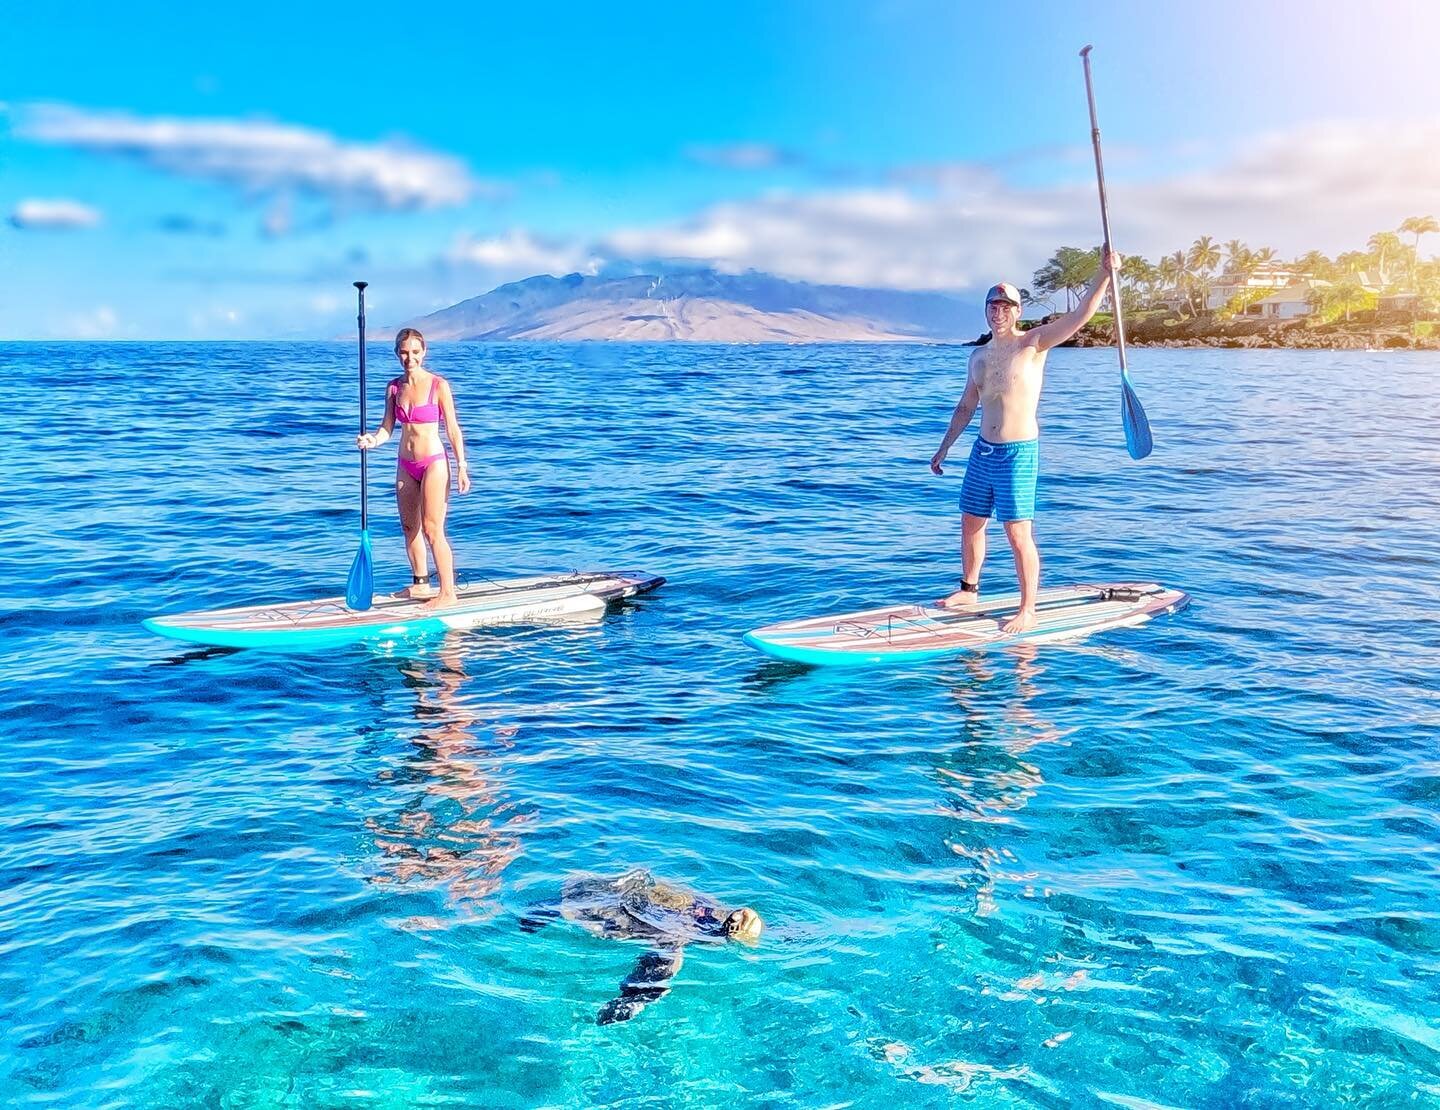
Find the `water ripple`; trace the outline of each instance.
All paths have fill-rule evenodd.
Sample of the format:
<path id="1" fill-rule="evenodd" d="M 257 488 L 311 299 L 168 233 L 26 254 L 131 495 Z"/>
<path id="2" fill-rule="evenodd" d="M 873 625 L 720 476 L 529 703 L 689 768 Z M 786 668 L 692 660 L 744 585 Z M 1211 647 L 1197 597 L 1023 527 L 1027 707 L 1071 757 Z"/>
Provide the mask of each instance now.
<path id="1" fill-rule="evenodd" d="M 1050 581 L 1155 578 L 1195 595 L 1187 614 L 1076 645 L 995 653 L 902 672 L 830 674 L 764 661 L 739 644 L 741 631 L 782 616 L 940 592 L 956 575 L 958 478 L 933 479 L 925 467 L 961 383 L 966 351 L 939 347 L 437 346 L 432 360 L 457 386 L 477 488 L 452 504 L 452 534 L 465 576 L 577 567 L 639 567 L 669 576 L 666 588 L 588 625 L 512 629 L 305 657 L 185 649 L 144 635 L 137 621 L 154 612 L 339 593 L 357 538 L 352 352 L 342 344 L 2 344 L 0 354 L 43 374 L 77 433 L 25 500 L 0 504 L 6 767 L 0 790 L 0 992 L 7 1031 L 0 1091 L 8 1104 L 708 1105 L 735 1098 L 807 1105 L 1366 1106 L 1440 1099 L 1435 983 L 1440 980 L 1440 700 L 1436 485 L 1434 355 L 1420 353 L 1136 351 L 1134 371 L 1157 433 L 1157 454 L 1137 465 L 1124 456 L 1109 353 L 1056 351 L 1042 417 L 1046 435 L 1039 533 Z M 635 866 L 763 913 L 769 929 L 755 949 L 691 945 L 670 994 L 623 1026 L 593 1023 L 643 950 L 562 925 L 526 934 L 517 918 L 576 872 L 613 873 Z M 371 510 L 382 584 L 405 575 L 384 460 L 371 469 Z M 268 417 L 256 407 L 267 380 L 309 403 Z M 185 399 L 184 443 L 152 404 L 156 390 Z M 987 580 L 1001 589 L 1013 573 L 997 536 Z M 1373 422 L 1375 391 L 1395 400 L 1393 422 Z"/>

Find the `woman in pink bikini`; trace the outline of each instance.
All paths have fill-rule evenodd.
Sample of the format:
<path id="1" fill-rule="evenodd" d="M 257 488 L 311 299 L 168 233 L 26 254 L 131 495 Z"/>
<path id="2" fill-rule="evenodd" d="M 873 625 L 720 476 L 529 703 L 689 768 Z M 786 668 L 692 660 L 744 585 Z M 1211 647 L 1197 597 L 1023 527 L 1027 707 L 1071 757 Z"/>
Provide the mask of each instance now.
<path id="1" fill-rule="evenodd" d="M 457 602 L 453 556 L 444 528 L 450 485 L 449 463 L 439 431 L 442 416 L 455 459 L 459 492 L 466 493 L 470 487 L 461 432 L 449 383 L 423 366 L 427 347 L 422 333 L 406 327 L 396 335 L 395 352 L 405 372 L 387 384 L 385 414 L 378 432 L 357 435 L 357 447 L 370 450 L 388 441 L 397 422 L 402 426 L 396 482 L 397 501 L 413 578 L 407 595 L 413 598 L 431 597 L 425 547 L 428 542 L 440 579 L 439 593 L 427 607 L 438 608 Z"/>

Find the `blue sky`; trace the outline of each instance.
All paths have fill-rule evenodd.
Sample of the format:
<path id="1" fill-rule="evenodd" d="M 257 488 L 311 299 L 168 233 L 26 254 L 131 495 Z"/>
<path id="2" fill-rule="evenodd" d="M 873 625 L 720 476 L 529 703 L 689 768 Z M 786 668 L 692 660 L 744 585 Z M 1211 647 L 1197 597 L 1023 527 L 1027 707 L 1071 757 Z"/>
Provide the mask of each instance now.
<path id="1" fill-rule="evenodd" d="M 321 337 L 345 332 L 351 316 L 349 280 L 368 278 L 376 318 L 390 324 L 536 272 L 590 268 L 616 258 L 689 257 L 730 269 L 759 268 L 806 280 L 971 291 L 1004 277 L 1022 284 L 1056 245 L 1092 245 L 1099 237 L 1078 47 L 1092 41 L 1118 247 L 1153 257 L 1206 233 L 1290 252 L 1351 249 L 1409 215 L 1440 214 L 1439 5 L 1417 0 L 1363 15 L 1355 3 L 1212 3 L 1203 12 L 1150 4 L 1001 6 L 903 0 L 705 5 L 426 6 L 255 4 L 234 8 L 71 3 L 6 13 L 11 48 L 0 93 L 0 265 L 11 279 L 0 303 L 0 337 Z"/>

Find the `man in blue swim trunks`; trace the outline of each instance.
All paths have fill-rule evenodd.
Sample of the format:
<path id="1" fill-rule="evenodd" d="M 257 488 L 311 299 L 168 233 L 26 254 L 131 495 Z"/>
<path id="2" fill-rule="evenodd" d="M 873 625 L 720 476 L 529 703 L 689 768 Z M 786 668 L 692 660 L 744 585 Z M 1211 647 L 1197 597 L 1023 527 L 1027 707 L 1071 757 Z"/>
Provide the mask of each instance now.
<path id="1" fill-rule="evenodd" d="M 1022 598 L 1019 612 L 1001 627 L 1007 634 L 1034 628 L 1040 564 L 1032 529 L 1038 462 L 1038 408 L 1047 351 L 1071 338 L 1097 311 L 1108 288 L 1110 271 L 1119 269 L 1121 258 L 1113 251 L 1073 310 L 1048 323 L 1025 331 L 1017 330 L 1022 307 L 1016 287 L 1004 282 L 989 288 L 985 311 L 993 338 L 975 349 L 970 357 L 966 387 L 929 467 L 938 476 L 950 449 L 979 408 L 982 412 L 980 434 L 970 455 L 961 491 L 963 575 L 960 588 L 939 603 L 946 608 L 966 608 L 978 600 L 980 573 L 986 552 L 986 526 L 992 513 L 1001 520 L 1014 555 Z"/>

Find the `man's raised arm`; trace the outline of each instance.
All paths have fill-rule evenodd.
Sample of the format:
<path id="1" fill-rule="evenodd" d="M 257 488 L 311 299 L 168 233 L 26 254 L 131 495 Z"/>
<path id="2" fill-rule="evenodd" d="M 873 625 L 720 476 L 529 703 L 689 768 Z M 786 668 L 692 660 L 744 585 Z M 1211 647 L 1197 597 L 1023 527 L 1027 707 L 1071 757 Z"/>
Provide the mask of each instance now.
<path id="1" fill-rule="evenodd" d="M 1109 265 L 1102 259 L 1101 265 L 1090 285 L 1083 293 L 1076 308 L 1052 321 L 1032 329 L 1026 333 L 1039 350 L 1044 351 L 1063 343 L 1074 336 L 1097 312 L 1107 290 L 1111 269 L 1118 273 L 1121 263 L 1118 253 L 1111 251 L 1109 257 Z"/>

